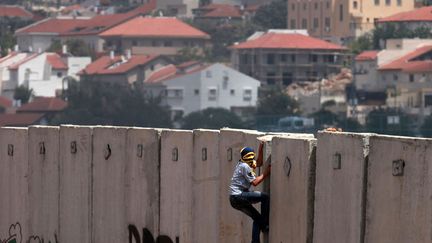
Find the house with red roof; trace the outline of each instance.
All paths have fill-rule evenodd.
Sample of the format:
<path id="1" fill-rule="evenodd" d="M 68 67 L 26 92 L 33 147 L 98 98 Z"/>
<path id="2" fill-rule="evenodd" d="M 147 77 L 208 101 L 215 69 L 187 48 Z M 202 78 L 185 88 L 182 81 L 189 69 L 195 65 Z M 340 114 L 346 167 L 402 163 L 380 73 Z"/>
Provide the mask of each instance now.
<path id="1" fill-rule="evenodd" d="M 244 9 L 237 5 L 225 4 L 217 4 L 213 3 L 198 8 L 193 10 L 194 16 L 194 22 L 199 23 L 203 23 L 215 25 L 230 24 L 241 23 L 244 18 L 243 13 L 244 15 Z"/>
<path id="2" fill-rule="evenodd" d="M 102 52 L 104 49 L 104 40 L 99 37 L 99 34 L 134 17 L 150 13 L 155 7 L 155 3 L 150 2 L 125 13 L 102 15 L 98 15 L 92 18 L 86 17 L 57 17 L 45 19 L 20 29 L 15 32 L 20 50 L 44 51 L 48 49 L 54 40 L 59 40 L 63 42 L 69 39 L 79 39 L 83 41 L 96 52 Z"/>
<path id="3" fill-rule="evenodd" d="M 259 81 L 223 64 L 219 63 L 210 64 L 198 62 L 188 62 L 178 65 L 168 65 L 157 70 L 150 75 L 144 82 L 144 88 L 146 95 L 162 98 L 162 104 L 170 107 L 173 121 L 190 113 L 212 107 L 224 108 L 241 114 L 256 107 L 258 93 Z"/>
<path id="4" fill-rule="evenodd" d="M 327 77 L 331 74 L 339 73 L 345 62 L 348 56 L 346 47 L 335 44 L 308 36 L 304 31 L 278 30 L 270 30 L 267 32 L 257 32 L 244 42 L 238 43 L 230 47 L 232 54 L 232 58 L 231 62 L 234 68 L 245 74 L 260 80 L 263 84 L 272 85 L 280 84 L 286 86 L 294 82 L 307 81 L 317 81 Z"/>
<path id="5" fill-rule="evenodd" d="M 409 114 L 422 116 L 431 114 L 432 110 L 432 40 L 412 39 L 405 39 L 403 40 L 387 40 L 386 49 L 379 51 L 366 51 L 355 57 L 355 77 L 357 90 L 375 93 L 379 92 L 387 94 L 386 106 L 402 109 Z"/>
<path id="6" fill-rule="evenodd" d="M 0 5 L 0 18 L 18 18 L 24 20 L 30 20 L 34 18 L 35 17 L 34 14 L 27 10 L 21 6 L 13 5 Z"/>
<path id="7" fill-rule="evenodd" d="M 103 32 L 99 36 L 105 40 L 109 49 L 118 52 L 123 53 L 127 50 L 132 50 L 132 54 L 145 55 L 166 55 L 170 56 L 177 55 L 179 51 L 185 48 L 193 48 L 202 53 L 210 44 L 210 36 L 200 30 L 195 28 L 176 18 L 170 17 L 137 17 L 118 25 Z"/>
<path id="8" fill-rule="evenodd" d="M 143 82 L 153 71 L 171 63 L 169 59 L 163 56 L 157 55 L 132 55 L 129 53 L 125 55 L 115 55 L 112 53 L 108 56 L 103 56 L 86 66 L 79 74 L 83 82 L 91 81 L 121 84 L 132 84 L 136 82 Z"/>
<path id="9" fill-rule="evenodd" d="M 61 54 L 55 53 L 43 52 L 41 53 L 12 53 L 10 58 L 0 59 L 0 68 L 3 64 L 3 70 L 7 74 L 2 81 L 1 94 L 12 99 L 16 87 L 23 85 L 33 90 L 33 96 L 39 96 L 54 97 L 60 95 L 63 90 L 67 89 L 67 80 L 80 78 L 76 74 L 92 61 L 90 57 L 74 57 L 67 54 Z M 22 57 L 12 62 L 14 56 Z"/>
<path id="10" fill-rule="evenodd" d="M 395 26 L 396 28 L 405 27 L 409 29 L 414 30 L 418 28 L 427 28 L 432 29 L 432 6 L 427 6 L 407 11 L 401 12 L 390 16 L 378 19 L 376 23 L 378 27 L 385 27 L 391 25 Z"/>

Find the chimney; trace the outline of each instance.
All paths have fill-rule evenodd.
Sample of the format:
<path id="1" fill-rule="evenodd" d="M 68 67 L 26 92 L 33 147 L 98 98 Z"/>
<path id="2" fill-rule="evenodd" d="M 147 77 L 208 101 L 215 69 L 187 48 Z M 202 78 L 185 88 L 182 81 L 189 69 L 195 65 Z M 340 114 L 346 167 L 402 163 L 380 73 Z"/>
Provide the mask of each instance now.
<path id="1" fill-rule="evenodd" d="M 115 55 L 114 57 L 114 51 L 110 51 L 110 59 L 113 60 L 114 60 Z"/>
<path id="2" fill-rule="evenodd" d="M 126 58 L 127 60 L 131 59 L 132 55 L 131 49 L 127 49 L 129 50 L 126 50 Z"/>
<path id="3" fill-rule="evenodd" d="M 19 46 L 17 45 L 14 46 L 14 51 L 17 52 L 19 51 Z"/>
<path id="4" fill-rule="evenodd" d="M 33 52 L 33 48 L 34 47 L 30 46 L 29 45 L 28 50 L 31 54 Z"/>
<path id="5" fill-rule="evenodd" d="M 62 54 L 64 55 L 68 54 L 68 50 L 67 45 L 62 45 Z"/>
<path id="6" fill-rule="evenodd" d="M 42 53 L 42 50 L 39 46 L 38 50 L 38 54 Z"/>

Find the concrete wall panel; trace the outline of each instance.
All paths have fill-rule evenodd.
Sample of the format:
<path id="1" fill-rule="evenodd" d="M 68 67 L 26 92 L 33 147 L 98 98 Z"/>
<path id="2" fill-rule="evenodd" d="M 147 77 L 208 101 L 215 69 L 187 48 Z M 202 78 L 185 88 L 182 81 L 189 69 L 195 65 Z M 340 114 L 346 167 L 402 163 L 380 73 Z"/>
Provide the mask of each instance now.
<path id="1" fill-rule="evenodd" d="M 21 226 L 21 232 L 23 236 L 27 236 L 28 228 L 28 175 L 27 140 L 28 136 L 27 129 L 19 128 L 0 128 L 0 242 L 13 236 L 9 234 L 9 227 L 17 223 Z"/>
<path id="2" fill-rule="evenodd" d="M 53 127 L 31 126 L 29 130 L 28 150 L 29 176 L 29 235 L 42 237 L 46 243 L 50 241 L 54 243 L 59 233 L 59 127 Z"/>
<path id="3" fill-rule="evenodd" d="M 113 127 L 95 127 L 93 131 L 93 186 L 92 221 L 93 229 L 92 242 L 127 242 L 128 238 L 127 231 L 125 193 L 126 144 L 127 128 Z"/>
<path id="4" fill-rule="evenodd" d="M 126 169 L 126 220 L 129 225 L 134 225 L 141 235 L 142 228 L 145 228 L 155 235 L 159 234 L 159 165 L 160 157 L 159 153 L 160 147 L 160 142 L 158 130 L 152 129 L 146 129 L 134 128 L 128 130 L 127 136 L 126 157 L 125 163 Z"/>
<path id="5" fill-rule="evenodd" d="M 92 130 L 90 127 L 74 126 L 62 126 L 60 130 L 60 206 L 59 214 L 60 220 L 59 242 L 91 242 L 91 178 L 92 156 Z"/>
<path id="6" fill-rule="evenodd" d="M 307 243 L 312 241 L 314 196 L 315 176 L 315 159 L 316 139 L 310 138 L 291 138 L 275 137 L 272 141 L 272 160 L 271 181 L 270 190 L 271 194 L 270 207 L 270 230 L 269 234 L 271 243 Z"/>
<path id="7" fill-rule="evenodd" d="M 257 150 L 259 143 L 257 137 L 264 134 L 256 131 L 228 129 L 222 129 L 220 132 L 219 148 L 220 168 L 220 179 L 219 183 L 220 197 L 219 234 L 219 242 L 228 242 L 249 243 L 251 239 L 252 220 L 241 212 L 231 207 L 229 200 L 229 187 L 232 175 L 235 167 L 240 158 L 240 149 L 245 146 L 250 146 Z"/>
<path id="8" fill-rule="evenodd" d="M 431 163 L 432 151 L 432 140 L 424 139 L 407 138 L 384 136 L 378 136 L 370 138 L 369 168 L 368 173 L 366 231 L 365 242 L 395 243 L 416 242 L 431 242 L 432 230 L 432 208 L 431 204 L 432 192 L 432 167 Z M 394 174 L 393 163 L 399 163 L 396 161 L 402 161 L 403 175 Z"/>
<path id="9" fill-rule="evenodd" d="M 362 243 L 364 224 L 362 215 L 364 207 L 364 195 L 363 188 L 365 172 L 366 158 L 368 151 L 368 137 L 364 135 L 345 133 L 332 133 L 324 132 L 318 134 L 316 172 L 315 203 L 314 238 L 313 242 L 318 243 L 348 242 L 353 243 Z"/>
<path id="10" fill-rule="evenodd" d="M 160 199 L 160 234 L 169 236 L 175 242 L 185 243 L 192 242 L 192 181 L 193 141 L 193 135 L 192 131 L 169 130 L 163 130 L 161 136 L 161 163 L 160 174 L 161 178 Z"/>
<path id="11" fill-rule="evenodd" d="M 194 130 L 193 153 L 193 200 L 192 204 L 193 210 L 193 238 L 192 242 L 218 243 L 219 228 L 219 224 L 217 220 L 219 213 L 219 148 L 219 131 L 209 130 Z"/>

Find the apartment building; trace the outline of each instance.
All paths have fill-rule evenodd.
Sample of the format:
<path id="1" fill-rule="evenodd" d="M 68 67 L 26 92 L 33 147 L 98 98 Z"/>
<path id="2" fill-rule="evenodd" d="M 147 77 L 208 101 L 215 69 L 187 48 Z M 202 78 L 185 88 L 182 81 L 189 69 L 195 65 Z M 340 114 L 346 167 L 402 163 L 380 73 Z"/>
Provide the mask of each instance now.
<path id="1" fill-rule="evenodd" d="M 427 6 L 429 7 L 424 7 L 420 8 L 410 11 L 402 12 L 388 17 L 382 18 L 377 21 L 377 26 L 386 28 L 384 27 L 391 25 L 396 26 L 394 27 L 399 28 L 403 26 L 411 30 L 414 30 L 418 28 L 427 28 L 432 29 L 432 6 Z"/>
<path id="2" fill-rule="evenodd" d="M 255 78 L 268 85 L 282 85 L 286 86 L 294 82 L 309 81 L 317 81 L 327 77 L 329 74 L 339 73 L 345 62 L 348 57 L 347 50 L 345 47 L 308 36 L 304 31 L 270 30 L 266 33 L 260 32 L 256 33 L 250 37 L 247 41 L 231 46 L 232 54 L 232 64 L 234 68 L 245 74 Z"/>
<path id="3" fill-rule="evenodd" d="M 132 54 L 147 55 L 165 55 L 172 56 L 177 55 L 179 51 L 185 48 L 192 48 L 196 49 L 198 53 L 202 53 L 204 49 L 210 45 L 210 36 L 207 34 L 189 25 L 174 17 L 137 17 L 124 23 L 114 27 L 98 35 L 106 41 L 108 49 L 123 53 L 127 50 L 132 50 Z"/>
<path id="4" fill-rule="evenodd" d="M 287 25 L 289 29 L 307 29 L 311 36 L 331 41 L 335 43 L 345 44 L 353 39 L 362 35 L 373 29 L 375 23 L 378 19 L 402 12 L 413 10 L 416 5 L 415 0 L 288 0 L 288 21 Z"/>
<path id="5" fill-rule="evenodd" d="M 165 10 L 168 15 L 173 16 L 183 16 L 192 17 L 192 9 L 199 7 L 199 0 L 158 0 L 156 1 L 157 5 L 157 9 L 160 9 Z"/>

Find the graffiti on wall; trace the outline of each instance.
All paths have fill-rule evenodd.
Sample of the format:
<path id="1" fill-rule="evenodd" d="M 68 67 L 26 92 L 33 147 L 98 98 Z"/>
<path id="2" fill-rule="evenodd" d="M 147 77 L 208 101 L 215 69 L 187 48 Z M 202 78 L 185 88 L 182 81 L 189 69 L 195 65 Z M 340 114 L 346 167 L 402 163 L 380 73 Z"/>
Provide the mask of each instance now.
<path id="1" fill-rule="evenodd" d="M 168 236 L 164 235 L 160 235 L 155 239 L 153 235 L 147 228 L 143 228 L 141 233 L 135 225 L 130 224 L 128 227 L 129 237 L 129 243 L 174 243 Z M 176 239 L 176 243 L 180 243 L 177 237 Z"/>
<path id="2" fill-rule="evenodd" d="M 7 235 L 5 239 L 1 238 L 4 236 L 0 236 L 0 243 L 58 243 L 57 236 L 58 235 L 54 235 L 55 240 L 54 242 L 50 241 L 46 242 L 43 237 L 42 237 L 35 235 L 29 236 L 27 240 L 24 240 L 22 234 L 22 229 L 21 225 L 18 221 L 17 223 L 13 224 L 9 227 L 8 236 Z"/>

